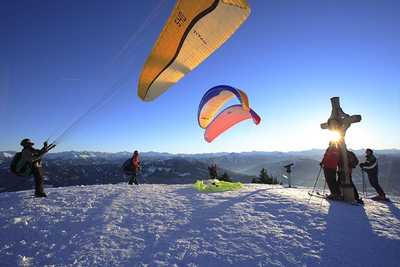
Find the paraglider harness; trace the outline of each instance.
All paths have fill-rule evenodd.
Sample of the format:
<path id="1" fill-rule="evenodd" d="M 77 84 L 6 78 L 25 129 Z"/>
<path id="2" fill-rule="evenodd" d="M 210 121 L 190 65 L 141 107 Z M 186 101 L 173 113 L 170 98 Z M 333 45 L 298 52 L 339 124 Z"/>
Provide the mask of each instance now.
<path id="1" fill-rule="evenodd" d="M 25 163 L 22 167 L 21 164 L 22 152 L 17 152 L 14 156 L 10 164 L 10 171 L 14 174 L 18 176 L 24 177 L 25 176 L 29 176 L 31 172 L 31 170 L 28 163 Z"/>
<path id="2" fill-rule="evenodd" d="M 132 157 L 128 159 L 123 163 L 122 168 L 123 171 L 125 175 L 130 175 L 137 174 L 139 172 L 140 168 L 140 166 L 137 171 L 133 169 L 132 162 Z"/>
<path id="3" fill-rule="evenodd" d="M 10 164 L 10 171 L 14 174 L 21 177 L 27 177 L 31 175 L 32 175 L 32 170 L 29 162 L 22 162 L 22 152 L 17 152 L 14 156 Z M 55 147 L 55 144 L 51 144 L 46 148 L 46 153 Z M 39 157 L 35 159 L 32 161 L 35 162 L 41 161 L 41 157 Z"/>

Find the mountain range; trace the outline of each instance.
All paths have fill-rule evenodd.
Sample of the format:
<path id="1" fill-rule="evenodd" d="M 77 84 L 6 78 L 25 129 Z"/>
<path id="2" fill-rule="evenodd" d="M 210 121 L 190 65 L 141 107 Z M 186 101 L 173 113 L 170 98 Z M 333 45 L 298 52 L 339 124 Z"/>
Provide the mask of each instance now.
<path id="1" fill-rule="evenodd" d="M 176 154 L 153 152 L 141 152 L 142 168 L 139 178 L 140 183 L 173 184 L 182 184 L 193 183 L 199 179 L 206 179 L 208 175 L 208 166 L 216 163 L 220 175 L 225 172 L 234 180 L 244 182 L 251 182 L 252 178 L 257 176 L 262 168 L 267 169 L 268 173 L 284 183 L 283 175 L 286 174 L 283 166 L 294 162 L 292 175 L 294 184 L 298 186 L 312 186 L 319 171 L 319 163 L 325 150 L 317 149 L 294 152 L 250 152 L 234 153 Z M 46 186 L 53 187 L 81 185 L 117 183 L 127 181 L 128 177 L 124 176 L 121 166 L 131 156 L 131 152 L 120 152 L 114 153 L 82 151 L 65 151 L 67 152 L 50 153 L 45 156 L 44 163 Z M 396 194 L 400 193 L 400 150 L 393 149 L 391 150 L 379 150 L 375 152 L 379 160 L 380 182 L 385 190 Z M 0 156 L 0 190 L 15 191 L 32 188 L 32 183 L 26 178 L 14 176 L 9 170 L 9 166 L 15 151 L 1 151 Z M 353 171 L 353 179 L 358 188 L 362 189 L 362 173 L 358 167 Z M 354 150 L 360 161 L 364 161 L 363 150 Z M 321 178 L 318 187 L 323 187 L 324 183 Z"/>

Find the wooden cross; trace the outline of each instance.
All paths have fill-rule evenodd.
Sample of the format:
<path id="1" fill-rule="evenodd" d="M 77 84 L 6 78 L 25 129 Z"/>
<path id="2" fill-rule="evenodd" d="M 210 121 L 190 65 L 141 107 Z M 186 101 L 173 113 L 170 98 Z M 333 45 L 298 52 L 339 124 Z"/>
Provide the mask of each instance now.
<path id="1" fill-rule="evenodd" d="M 341 138 L 338 142 L 339 147 L 341 156 L 343 161 L 344 181 L 340 184 L 342 193 L 345 201 L 351 202 L 355 202 L 354 195 L 354 191 L 352 187 L 349 172 L 348 160 L 347 153 L 347 148 L 345 142 L 345 138 L 346 132 L 351 125 L 351 124 L 356 123 L 361 121 L 361 115 L 353 115 L 351 116 L 345 113 L 340 106 L 339 97 L 331 97 L 332 110 L 331 115 L 326 123 L 322 123 L 321 126 L 322 129 L 328 129 L 332 131 L 336 131 L 340 134 Z"/>

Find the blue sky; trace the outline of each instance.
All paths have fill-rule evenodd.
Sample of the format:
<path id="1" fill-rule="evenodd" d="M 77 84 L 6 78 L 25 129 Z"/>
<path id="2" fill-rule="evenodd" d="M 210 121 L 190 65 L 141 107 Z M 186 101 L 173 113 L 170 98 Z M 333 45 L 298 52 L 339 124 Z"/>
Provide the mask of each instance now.
<path id="1" fill-rule="evenodd" d="M 116 94 L 99 109 L 89 114 L 62 140 L 57 151 L 70 150 L 119 151 L 128 150 L 179 152 L 187 153 L 229 151 L 278 150 L 282 151 L 325 148 L 329 134 L 318 126 L 330 116 L 330 96 L 340 96 L 344 112 L 363 115 L 363 121 L 348 130 L 347 142 L 350 147 L 400 148 L 400 125 L 398 121 L 400 113 L 400 23 L 400 0 L 379 0 L 321 1 L 317 0 L 281 1 L 249 0 L 252 10 L 250 17 L 228 42 L 196 69 L 187 75 L 164 95 L 152 102 L 142 102 L 137 96 L 137 82 L 142 67 L 175 3 L 171 0 L 125 1 L 3 1 L 0 13 L 0 30 L 2 34 L 0 45 L 0 150 L 17 150 L 21 139 L 28 136 L 39 144 L 51 135 L 55 137 L 96 102 L 118 81 L 123 82 Z M 197 108 L 203 94 L 211 87 L 220 84 L 227 84 L 246 90 L 251 106 L 263 119 L 258 127 L 249 120 L 238 125 L 209 144 L 203 140 L 203 130 L 197 126 Z M 127 42 L 134 33 L 138 32 L 134 40 Z"/>

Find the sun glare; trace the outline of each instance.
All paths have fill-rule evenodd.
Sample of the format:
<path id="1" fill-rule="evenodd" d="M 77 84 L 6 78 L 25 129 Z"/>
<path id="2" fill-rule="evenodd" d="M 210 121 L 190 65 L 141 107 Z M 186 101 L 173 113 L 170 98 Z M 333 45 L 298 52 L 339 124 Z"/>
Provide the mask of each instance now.
<path id="1" fill-rule="evenodd" d="M 340 133 L 337 131 L 329 131 L 329 140 L 335 142 L 336 142 L 340 141 L 341 137 Z"/>

